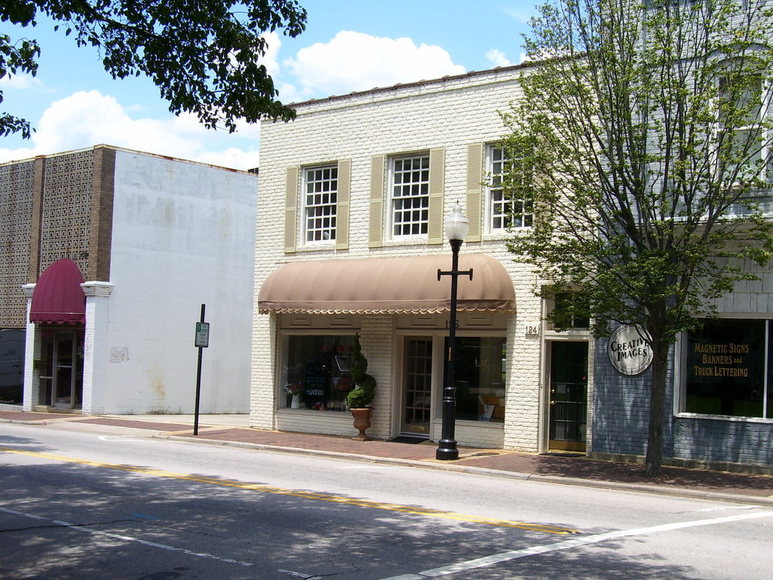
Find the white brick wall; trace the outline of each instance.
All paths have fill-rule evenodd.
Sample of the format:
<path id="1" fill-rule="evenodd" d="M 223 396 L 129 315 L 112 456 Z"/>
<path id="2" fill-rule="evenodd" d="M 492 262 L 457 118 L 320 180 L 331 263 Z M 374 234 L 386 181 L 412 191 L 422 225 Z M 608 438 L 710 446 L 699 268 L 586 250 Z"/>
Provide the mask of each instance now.
<path id="1" fill-rule="evenodd" d="M 285 123 L 264 122 L 261 126 L 260 194 L 258 199 L 255 292 L 256 297 L 265 278 L 279 265 L 288 261 L 442 253 L 450 254 L 450 247 L 422 243 L 406 245 L 385 242 L 384 248 L 368 248 L 369 203 L 372 156 L 421 151 L 439 147 L 445 148 L 444 216 L 457 200 L 465 206 L 468 144 L 498 142 L 505 132 L 499 113 L 520 96 L 517 78 L 528 69 L 516 67 L 301 104 L 295 122 Z M 484 234 L 481 242 L 464 244 L 462 253 L 484 253 L 498 259 L 510 273 L 516 292 L 517 314 L 508 326 L 508 366 L 507 411 L 504 432 L 486 426 L 487 430 L 462 429 L 457 432 L 460 443 L 486 444 L 530 451 L 539 450 L 541 359 L 540 337 L 526 337 L 526 325 L 540 326 L 540 301 L 534 294 L 536 277 L 529 267 L 515 263 L 503 244 L 503 237 Z M 283 254 L 286 168 L 341 160 L 352 160 L 349 251 L 314 250 Z M 363 352 L 379 353 L 369 357 L 371 372 L 379 381 L 372 432 L 379 436 L 392 436 L 399 427 L 397 394 L 392 390 L 395 342 L 392 316 L 363 318 L 362 325 Z M 270 427 L 272 410 L 276 408 L 273 379 L 274 331 L 268 321 L 275 316 L 255 313 L 253 340 L 252 426 Z M 338 427 L 321 418 L 313 423 L 323 432 L 341 431 Z M 309 418 L 292 426 L 311 428 Z"/>
<path id="2" fill-rule="evenodd" d="M 117 150 L 116 158 L 110 281 L 115 287 L 108 301 L 109 322 L 102 364 L 103 392 L 92 411 L 96 413 L 190 413 L 194 410 L 197 350 L 193 344 L 195 322 L 199 320 L 201 304 L 206 304 L 206 320 L 211 323 L 210 344 L 203 354 L 200 412 L 205 413 L 246 412 L 249 407 L 251 311 L 253 300 L 250 286 L 254 259 L 254 214 L 258 180 L 253 174 L 131 151 Z"/>

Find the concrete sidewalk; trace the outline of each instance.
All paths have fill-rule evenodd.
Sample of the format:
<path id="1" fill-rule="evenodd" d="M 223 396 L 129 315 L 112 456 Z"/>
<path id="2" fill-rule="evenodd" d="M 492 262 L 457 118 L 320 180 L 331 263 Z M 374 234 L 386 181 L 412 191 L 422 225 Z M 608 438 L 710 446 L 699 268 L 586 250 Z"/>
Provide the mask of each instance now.
<path id="1" fill-rule="evenodd" d="M 427 468 L 464 471 L 495 476 L 546 481 L 557 483 L 610 488 L 623 488 L 640 491 L 773 505 L 773 477 L 664 466 L 661 478 L 653 479 L 644 475 L 642 466 L 595 460 L 586 457 L 555 454 L 531 454 L 489 449 L 461 448 L 458 461 L 436 461 L 434 443 L 411 444 L 383 441 L 355 441 L 349 438 L 287 432 L 267 431 L 248 428 L 248 415 L 200 415 L 198 435 L 193 436 L 193 415 L 137 415 L 87 416 L 74 414 L 34 413 L 0 410 L 0 421 L 45 424 L 73 421 L 85 424 L 144 430 L 157 437 L 211 444 L 234 445 L 258 449 L 270 449 L 317 455 L 338 456 L 367 461 L 397 463 Z"/>

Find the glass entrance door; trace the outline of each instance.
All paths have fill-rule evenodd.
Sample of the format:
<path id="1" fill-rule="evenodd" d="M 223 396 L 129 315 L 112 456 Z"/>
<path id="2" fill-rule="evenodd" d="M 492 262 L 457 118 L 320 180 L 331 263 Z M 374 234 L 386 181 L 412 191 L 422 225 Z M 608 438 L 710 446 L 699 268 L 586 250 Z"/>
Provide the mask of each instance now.
<path id="1" fill-rule="evenodd" d="M 46 405 L 61 409 L 81 409 L 82 389 L 83 330 L 68 330 L 48 328 L 42 330 L 40 388 L 40 403 Z"/>
<path id="2" fill-rule="evenodd" d="M 551 450 L 558 450 L 584 452 L 586 448 L 587 384 L 588 342 L 550 342 L 550 397 L 549 446 Z"/>
<path id="3" fill-rule="evenodd" d="M 423 435 L 429 436 L 431 415 L 432 356 L 432 339 L 424 337 L 406 337 L 404 345 L 403 370 L 403 387 L 401 432 L 406 434 Z"/>

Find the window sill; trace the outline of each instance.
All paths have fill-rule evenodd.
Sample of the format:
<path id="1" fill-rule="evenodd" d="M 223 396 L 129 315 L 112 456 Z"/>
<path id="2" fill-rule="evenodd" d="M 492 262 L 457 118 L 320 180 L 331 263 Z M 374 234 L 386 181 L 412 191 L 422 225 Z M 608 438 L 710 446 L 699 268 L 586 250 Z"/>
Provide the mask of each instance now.
<path id="1" fill-rule="evenodd" d="M 317 244 L 310 244 L 296 247 L 296 252 L 299 253 L 306 252 L 329 251 L 336 249 L 335 241 L 330 242 L 326 242 Z"/>
<path id="2" fill-rule="evenodd" d="M 429 243 L 427 235 L 421 235 L 419 236 L 410 236 L 398 237 L 384 240 L 383 245 L 387 247 L 394 246 L 407 246 L 428 245 Z"/>
<path id="3" fill-rule="evenodd" d="M 773 418 L 750 417 L 719 415 L 714 415 L 694 413 L 680 412 L 675 415 L 676 418 L 683 419 L 708 420 L 728 422 L 752 423 L 769 424 L 773 424 Z"/>
<path id="4" fill-rule="evenodd" d="M 283 414 L 299 414 L 297 413 L 316 414 L 323 413 L 336 415 L 338 416 L 351 418 L 347 408 L 347 410 L 333 409 L 309 409 L 304 406 L 300 408 L 290 408 L 284 407 L 277 409 L 276 413 Z"/>
<path id="5" fill-rule="evenodd" d="M 488 429 L 498 429 L 500 430 L 504 428 L 504 422 L 494 421 L 472 420 L 464 420 L 458 419 L 454 422 L 459 425 L 466 427 L 480 427 Z M 440 423 L 443 419 L 439 418 L 435 420 Z"/>
<path id="6" fill-rule="evenodd" d="M 525 235 L 533 230 L 532 226 L 525 226 L 527 227 L 522 227 L 510 229 L 491 230 L 483 234 L 483 240 L 505 240 L 514 236 Z"/>

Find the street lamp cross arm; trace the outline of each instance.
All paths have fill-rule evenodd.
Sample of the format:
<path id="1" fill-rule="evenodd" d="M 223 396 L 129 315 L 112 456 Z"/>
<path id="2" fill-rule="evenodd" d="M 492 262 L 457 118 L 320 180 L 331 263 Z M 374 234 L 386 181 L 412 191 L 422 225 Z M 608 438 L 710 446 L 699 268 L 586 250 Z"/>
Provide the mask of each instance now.
<path id="1" fill-rule="evenodd" d="M 452 271 L 444 271 L 438 268 L 437 276 L 437 280 L 440 281 L 442 276 L 446 275 L 449 276 L 468 276 L 471 281 L 473 278 L 473 271 L 472 267 L 470 270 L 464 271 L 450 270 Z"/>

